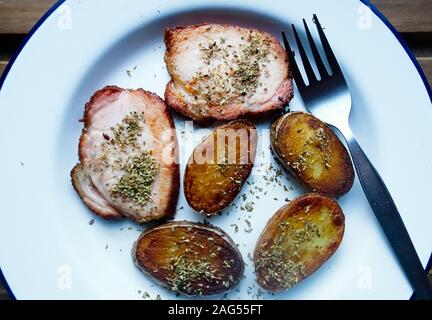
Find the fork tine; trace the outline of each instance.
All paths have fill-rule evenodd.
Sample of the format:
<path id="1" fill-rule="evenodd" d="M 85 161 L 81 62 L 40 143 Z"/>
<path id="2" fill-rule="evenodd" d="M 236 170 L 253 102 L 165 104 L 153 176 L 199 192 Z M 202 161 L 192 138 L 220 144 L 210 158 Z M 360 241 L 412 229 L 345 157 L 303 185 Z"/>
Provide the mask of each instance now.
<path id="1" fill-rule="evenodd" d="M 307 86 L 305 84 L 299 68 L 295 60 L 294 53 L 290 46 L 286 36 L 285 31 L 282 31 L 282 35 L 285 48 L 289 58 L 291 70 L 292 70 L 293 76 L 297 85 L 300 91 L 301 90 L 303 89 Z"/>
<path id="2" fill-rule="evenodd" d="M 321 40 L 322 45 L 327 57 L 328 61 L 333 72 L 333 74 L 341 74 L 341 70 L 338 62 L 329 43 L 321 25 L 316 15 L 314 13 L 313 18 L 315 23 Z"/>
<path id="3" fill-rule="evenodd" d="M 303 19 L 303 21 L 307 36 L 315 62 L 322 79 L 330 75 L 329 74 L 324 64 L 320 54 L 314 41 L 312 36 L 305 19 Z"/>
<path id="4" fill-rule="evenodd" d="M 315 74 L 313 70 L 302 43 L 295 27 L 293 23 L 292 27 L 300 54 L 304 67 L 307 76 L 309 80 L 309 84 L 316 82 L 317 82 L 317 79 Z"/>

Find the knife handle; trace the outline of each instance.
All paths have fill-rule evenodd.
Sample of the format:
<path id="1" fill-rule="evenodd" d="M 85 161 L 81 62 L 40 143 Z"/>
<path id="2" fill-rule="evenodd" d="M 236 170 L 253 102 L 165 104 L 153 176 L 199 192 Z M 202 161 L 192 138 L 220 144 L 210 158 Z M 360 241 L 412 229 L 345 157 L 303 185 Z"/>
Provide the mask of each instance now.
<path id="1" fill-rule="evenodd" d="M 384 182 L 354 137 L 351 131 L 346 128 L 343 133 L 350 151 L 358 177 L 368 201 L 397 258 L 414 290 L 417 299 L 424 300 L 432 300 L 432 289 L 426 274 L 402 219 L 394 202 Z"/>

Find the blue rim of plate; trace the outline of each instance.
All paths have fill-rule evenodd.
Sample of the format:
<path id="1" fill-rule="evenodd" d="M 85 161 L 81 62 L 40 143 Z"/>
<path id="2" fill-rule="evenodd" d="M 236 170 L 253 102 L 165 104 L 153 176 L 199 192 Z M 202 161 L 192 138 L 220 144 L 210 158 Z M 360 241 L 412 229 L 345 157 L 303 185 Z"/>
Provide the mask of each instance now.
<path id="1" fill-rule="evenodd" d="M 432 104 L 432 90 L 426 77 L 414 54 L 397 30 L 379 10 L 379 9 L 368 0 L 359 0 L 369 7 L 376 16 L 380 18 L 393 34 L 405 50 L 411 60 L 416 68 L 424 84 Z M 58 0 L 41 18 L 28 33 L 10 59 L 0 79 L 0 91 L 15 61 L 33 35 L 39 28 L 66 0 Z M 0 267 L 0 280 L 5 288 L 9 296 L 13 300 L 17 300 L 17 299 L 7 281 Z M 430 270 L 432 266 L 432 253 L 427 265 L 426 270 Z M 411 299 L 415 299 L 415 294 L 412 294 Z"/>

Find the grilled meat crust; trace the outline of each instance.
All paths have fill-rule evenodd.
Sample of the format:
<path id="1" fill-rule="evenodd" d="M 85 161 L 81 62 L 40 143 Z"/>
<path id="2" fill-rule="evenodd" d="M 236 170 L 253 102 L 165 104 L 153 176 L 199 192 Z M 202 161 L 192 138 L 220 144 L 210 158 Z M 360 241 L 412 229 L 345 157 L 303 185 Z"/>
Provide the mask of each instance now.
<path id="1" fill-rule="evenodd" d="M 249 29 L 231 25 L 211 24 L 202 24 L 170 29 L 165 30 L 165 41 L 167 50 L 165 57 L 168 71 L 172 79 L 166 87 L 165 100 L 170 108 L 189 118 L 201 124 L 207 124 L 214 120 L 233 120 L 246 117 L 262 116 L 276 110 L 280 110 L 293 98 L 293 87 L 289 67 L 287 55 L 277 39 L 269 34 L 255 29 Z"/>
<path id="2" fill-rule="evenodd" d="M 178 143 L 176 138 L 174 124 L 163 100 L 155 94 L 140 89 L 136 90 L 128 90 L 113 86 L 108 86 L 96 92 L 86 105 L 83 119 L 84 125 L 79 144 L 79 156 L 80 162 L 71 172 L 74 187 L 86 205 L 96 214 L 105 219 L 116 219 L 124 216 L 140 223 L 172 216 L 175 212 L 179 189 Z M 127 174 L 127 169 L 137 165 L 134 160 L 145 159 L 152 159 L 155 172 L 149 192 L 149 199 L 144 199 L 140 204 L 135 203 L 135 198 L 126 198 L 123 192 L 118 196 L 113 196 L 113 189 Z M 133 130 L 134 137 L 128 136 L 128 129 Z M 123 139 L 120 146 L 114 139 Z M 127 123 L 125 119 L 133 120 L 132 124 Z M 134 187 L 123 186 L 123 190 Z M 135 121 L 131 117 L 136 117 Z"/>
<path id="3" fill-rule="evenodd" d="M 71 178 L 72 184 L 74 188 L 78 194 L 85 205 L 93 212 L 106 220 L 115 220 L 123 218 L 122 213 L 115 208 L 110 205 L 100 194 L 92 182 L 89 176 L 85 172 L 83 167 L 81 164 L 77 164 L 71 172 Z"/>

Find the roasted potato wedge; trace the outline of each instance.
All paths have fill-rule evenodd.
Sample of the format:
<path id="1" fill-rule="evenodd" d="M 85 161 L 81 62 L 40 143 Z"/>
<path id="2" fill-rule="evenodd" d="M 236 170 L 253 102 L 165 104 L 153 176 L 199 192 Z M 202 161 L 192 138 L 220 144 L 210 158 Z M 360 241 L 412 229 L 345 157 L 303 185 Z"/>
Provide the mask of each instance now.
<path id="1" fill-rule="evenodd" d="M 308 194 L 294 200 L 280 209 L 276 213 L 268 222 L 257 243 L 253 256 L 258 284 L 264 289 L 273 292 L 279 292 L 294 286 L 314 272 L 333 255 L 341 243 L 344 232 L 345 220 L 342 210 L 336 201 L 328 197 L 316 194 Z"/>
<path id="2" fill-rule="evenodd" d="M 237 120 L 216 128 L 211 135 L 206 138 L 194 151 L 187 165 L 184 180 L 184 188 L 186 199 L 190 206 L 197 211 L 204 213 L 210 216 L 220 211 L 232 202 L 238 194 L 251 172 L 256 155 L 257 139 L 257 134 L 256 129 L 251 122 L 244 120 Z"/>
<path id="3" fill-rule="evenodd" d="M 310 190 L 333 197 L 340 197 L 349 191 L 353 185 L 354 177 L 354 172 L 352 163 L 347 150 L 334 133 L 327 125 L 315 117 L 307 113 L 299 112 L 285 114 L 271 125 L 271 144 L 273 150 L 286 169 L 293 174 L 300 183 Z"/>
<path id="4" fill-rule="evenodd" d="M 220 229 L 206 225 L 184 221 L 182 222 L 172 222 L 155 228 L 142 234 L 134 246 L 133 257 L 137 266 L 159 284 L 175 292 L 190 296 L 204 296 L 222 293 L 229 290 L 235 286 L 243 275 L 244 265 L 241 255 L 235 244 L 227 234 Z"/>

